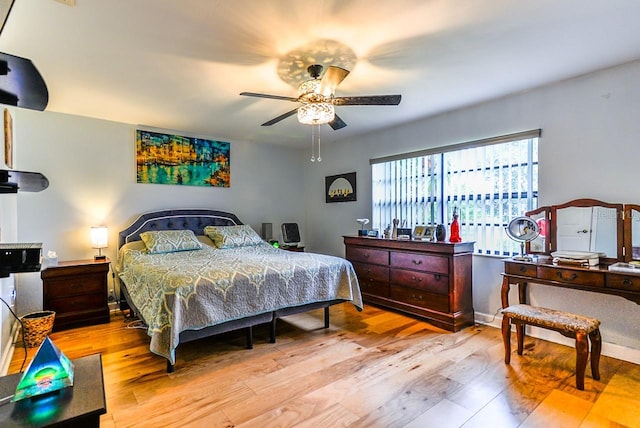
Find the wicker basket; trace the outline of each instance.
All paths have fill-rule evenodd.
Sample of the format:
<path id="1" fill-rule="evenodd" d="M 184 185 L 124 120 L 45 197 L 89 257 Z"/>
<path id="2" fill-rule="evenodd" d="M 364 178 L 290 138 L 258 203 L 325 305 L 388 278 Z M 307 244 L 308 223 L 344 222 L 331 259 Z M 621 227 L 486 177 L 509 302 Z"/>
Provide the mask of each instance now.
<path id="1" fill-rule="evenodd" d="M 23 335 L 23 339 L 27 347 L 38 347 L 51 332 L 53 327 L 55 316 L 55 311 L 41 311 L 39 312 L 35 312 L 24 315 L 20 318 L 24 327 Z"/>

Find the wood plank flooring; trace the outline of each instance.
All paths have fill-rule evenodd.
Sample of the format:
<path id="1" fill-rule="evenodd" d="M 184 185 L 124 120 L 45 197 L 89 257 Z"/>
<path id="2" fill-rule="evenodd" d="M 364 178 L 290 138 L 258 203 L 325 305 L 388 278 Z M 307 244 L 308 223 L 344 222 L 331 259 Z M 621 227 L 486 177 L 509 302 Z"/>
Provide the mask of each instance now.
<path id="1" fill-rule="evenodd" d="M 601 358 L 601 381 L 595 381 L 587 373 L 584 392 L 574 388 L 575 349 L 528 337 L 524 356 L 513 355 L 509 366 L 504 365 L 500 330 L 486 326 L 475 326 L 454 334 L 413 318 L 367 305 L 361 313 L 348 303 L 331 307 L 331 327 L 324 330 L 322 310 L 291 316 L 278 322 L 277 344 L 268 343 L 268 327 L 254 328 L 254 350 L 244 350 L 244 332 L 235 332 L 180 345 L 176 370 L 173 374 L 166 374 L 166 360 L 149 352 L 149 337 L 120 314 L 112 315 L 111 323 L 52 333 L 50 338 L 71 359 L 97 353 L 102 353 L 108 413 L 100 418 L 103 427 L 490 427 L 640 427 L 640 366 L 607 357 Z M 9 372 L 18 372 L 24 355 L 22 348 L 17 348 Z M 27 363 L 36 351 L 29 348 Z"/>

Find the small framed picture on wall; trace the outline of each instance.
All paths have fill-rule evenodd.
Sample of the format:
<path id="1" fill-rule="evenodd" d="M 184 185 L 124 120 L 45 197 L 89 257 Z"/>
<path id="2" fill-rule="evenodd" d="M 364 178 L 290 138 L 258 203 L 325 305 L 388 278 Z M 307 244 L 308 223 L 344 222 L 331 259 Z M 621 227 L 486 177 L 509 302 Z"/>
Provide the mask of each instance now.
<path id="1" fill-rule="evenodd" d="M 326 203 L 339 202 L 356 201 L 357 195 L 356 190 L 356 172 L 351 172 L 349 173 L 341 174 L 325 177 L 325 189 Z"/>

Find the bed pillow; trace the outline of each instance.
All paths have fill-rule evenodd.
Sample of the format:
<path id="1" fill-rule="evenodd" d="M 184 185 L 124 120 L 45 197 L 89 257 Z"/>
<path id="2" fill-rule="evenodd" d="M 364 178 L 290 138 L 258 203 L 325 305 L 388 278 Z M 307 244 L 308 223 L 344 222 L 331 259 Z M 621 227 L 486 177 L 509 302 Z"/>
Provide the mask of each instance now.
<path id="1" fill-rule="evenodd" d="M 146 247 L 149 254 L 156 254 L 192 250 L 198 250 L 202 248 L 202 243 L 198 240 L 193 231 L 189 230 L 163 230 L 159 231 L 142 232 L 140 236 Z"/>
<path id="2" fill-rule="evenodd" d="M 260 236 L 248 225 L 238 225 L 234 226 L 206 226 L 204 229 L 205 234 L 212 239 L 215 244 L 218 248 L 231 248 L 245 246 L 251 246 L 260 244 L 264 242 Z"/>

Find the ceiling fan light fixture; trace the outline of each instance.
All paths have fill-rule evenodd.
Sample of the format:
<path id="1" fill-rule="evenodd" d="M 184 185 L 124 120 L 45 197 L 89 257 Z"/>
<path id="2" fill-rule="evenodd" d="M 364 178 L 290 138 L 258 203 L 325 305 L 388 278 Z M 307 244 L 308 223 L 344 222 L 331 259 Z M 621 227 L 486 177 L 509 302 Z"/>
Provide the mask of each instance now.
<path id="1" fill-rule="evenodd" d="M 312 79 L 301 82 L 298 87 L 298 94 L 300 97 L 311 94 L 318 94 L 320 89 L 320 85 L 321 81 L 318 79 Z"/>
<path id="2" fill-rule="evenodd" d="M 302 104 L 298 109 L 297 112 L 298 121 L 303 124 L 314 125 L 325 124 L 334 120 L 335 116 L 335 109 L 332 104 L 323 102 L 319 103 Z"/>

